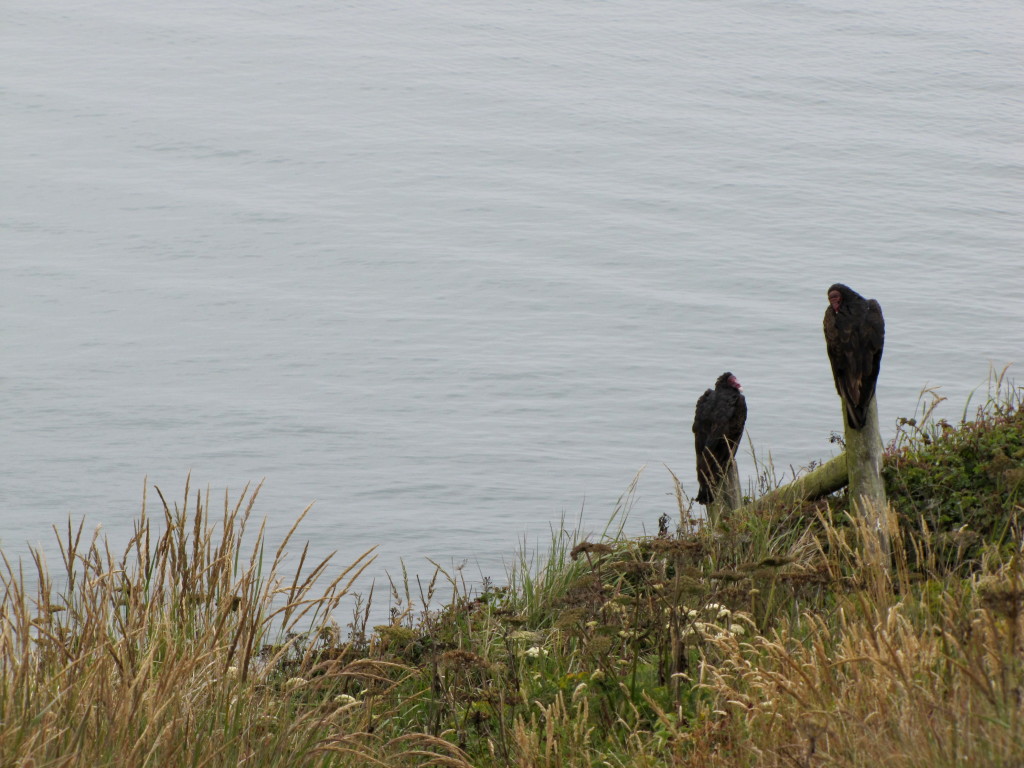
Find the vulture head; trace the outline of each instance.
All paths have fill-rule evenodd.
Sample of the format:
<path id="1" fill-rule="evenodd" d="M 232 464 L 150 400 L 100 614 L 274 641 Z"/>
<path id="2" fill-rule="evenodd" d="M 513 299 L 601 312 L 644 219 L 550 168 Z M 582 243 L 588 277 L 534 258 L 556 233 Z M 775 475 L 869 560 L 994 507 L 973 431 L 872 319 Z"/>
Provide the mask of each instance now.
<path id="1" fill-rule="evenodd" d="M 837 283 L 829 287 L 827 293 L 829 304 L 834 313 L 838 313 L 851 296 L 860 296 L 846 285 Z"/>
<path id="2" fill-rule="evenodd" d="M 726 372 L 721 374 L 716 381 L 716 389 L 720 389 L 728 386 L 742 392 L 742 386 L 736 377 L 730 372 Z"/>

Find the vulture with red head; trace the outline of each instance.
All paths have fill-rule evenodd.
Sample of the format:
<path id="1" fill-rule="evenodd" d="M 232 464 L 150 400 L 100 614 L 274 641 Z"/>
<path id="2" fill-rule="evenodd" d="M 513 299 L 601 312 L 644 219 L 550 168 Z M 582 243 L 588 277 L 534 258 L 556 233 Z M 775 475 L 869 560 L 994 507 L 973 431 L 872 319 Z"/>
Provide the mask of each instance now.
<path id="1" fill-rule="evenodd" d="M 713 389 L 707 389 L 697 402 L 693 427 L 695 440 L 697 471 L 699 486 L 698 502 L 708 506 L 714 499 L 715 491 L 733 458 L 741 439 L 747 414 L 747 407 L 739 382 L 730 371 L 719 376 Z"/>
<path id="2" fill-rule="evenodd" d="M 862 429 L 866 421 L 867 408 L 874 396 L 883 349 L 884 337 L 884 321 L 880 305 L 873 299 L 866 299 L 844 284 L 834 284 L 827 290 L 829 305 L 825 313 L 823 326 L 827 350 L 837 391 L 841 397 L 849 426 L 857 430 Z"/>

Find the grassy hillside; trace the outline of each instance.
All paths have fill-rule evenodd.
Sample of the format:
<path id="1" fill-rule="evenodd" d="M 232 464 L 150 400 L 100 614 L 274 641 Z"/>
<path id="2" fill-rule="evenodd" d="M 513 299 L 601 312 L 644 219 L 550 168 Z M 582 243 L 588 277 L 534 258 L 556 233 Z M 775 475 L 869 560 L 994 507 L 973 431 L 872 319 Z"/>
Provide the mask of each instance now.
<path id="1" fill-rule="evenodd" d="M 714 529 L 693 523 L 679 494 L 680 532 L 655 538 L 628 540 L 612 529 L 597 541 L 560 531 L 542 558 L 521 557 L 505 585 L 469 590 L 455 572 L 394 584 L 390 623 L 371 628 L 366 610 L 343 628 L 335 611 L 371 553 L 339 572 L 329 562 L 301 563 L 296 573 L 282 573 L 283 556 L 296 534 L 273 546 L 254 525 L 255 491 L 221 503 L 187 490 L 181 505 L 150 499 L 127 550 L 115 552 L 71 526 L 58 533 L 63 559 L 52 577 L 40 561 L 22 566 L 5 561 L 0 636 L 0 758 L 11 766 L 407 766 L 1021 766 L 1024 762 L 1024 564 L 1020 523 L 1024 493 L 1024 417 L 1020 390 L 1000 381 L 988 401 L 960 425 L 932 420 L 930 409 L 903 423 L 888 453 L 885 471 L 894 541 L 891 571 L 868 567 L 862 553 L 872 533 L 846 514 L 841 495 L 814 504 L 735 515 Z"/>

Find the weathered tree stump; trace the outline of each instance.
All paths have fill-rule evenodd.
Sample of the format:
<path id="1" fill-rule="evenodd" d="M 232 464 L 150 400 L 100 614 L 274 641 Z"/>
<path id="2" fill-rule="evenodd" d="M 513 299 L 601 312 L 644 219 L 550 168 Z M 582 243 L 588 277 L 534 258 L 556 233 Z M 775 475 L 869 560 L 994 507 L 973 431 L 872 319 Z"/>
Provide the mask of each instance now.
<path id="1" fill-rule="evenodd" d="M 865 555 L 868 560 L 890 570 L 890 544 L 887 500 L 882 476 L 883 446 L 879 428 L 876 402 L 873 397 L 866 410 L 865 424 L 860 431 L 849 427 L 843 408 L 846 447 L 844 452 L 801 477 L 762 496 L 746 507 L 751 510 L 821 498 L 847 486 L 851 514 L 859 516 L 876 535 L 876 541 Z"/>
<path id="2" fill-rule="evenodd" d="M 876 400 L 873 396 L 866 410 L 865 425 L 859 430 L 853 429 L 848 425 L 844 408 L 844 421 L 848 475 L 848 496 L 851 513 L 860 516 L 877 536 L 878 550 L 875 556 L 888 571 L 890 560 L 889 524 L 885 516 L 887 512 L 887 501 L 882 472 L 884 450 L 879 428 Z"/>
<path id="3" fill-rule="evenodd" d="M 759 508 L 821 498 L 849 485 L 851 500 L 866 498 L 876 506 L 884 506 L 886 502 L 884 483 L 881 476 L 883 447 L 878 426 L 877 408 L 873 399 L 868 408 L 867 423 L 862 430 L 851 429 L 846 423 L 844 410 L 844 420 L 846 448 L 844 452 L 791 482 L 763 495 L 749 506 Z"/>

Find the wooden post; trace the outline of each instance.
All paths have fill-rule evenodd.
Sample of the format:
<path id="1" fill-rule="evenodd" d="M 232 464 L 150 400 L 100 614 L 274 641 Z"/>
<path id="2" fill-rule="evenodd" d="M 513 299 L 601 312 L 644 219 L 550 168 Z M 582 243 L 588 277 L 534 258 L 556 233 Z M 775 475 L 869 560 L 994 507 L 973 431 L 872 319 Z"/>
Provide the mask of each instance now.
<path id="1" fill-rule="evenodd" d="M 875 555 L 887 571 L 890 567 L 890 556 L 889 527 L 887 517 L 887 501 L 882 473 L 883 455 L 883 445 L 879 428 L 876 400 L 873 396 L 866 410 L 865 423 L 861 430 L 852 429 L 847 422 L 845 406 L 842 410 L 844 421 L 847 463 L 849 479 L 848 495 L 851 513 L 860 515 L 877 536 L 879 550 Z"/>
<path id="2" fill-rule="evenodd" d="M 740 507 L 743 501 L 742 488 L 734 455 L 729 462 L 715 489 L 714 498 L 707 510 L 710 522 L 715 525 L 729 512 Z"/>

